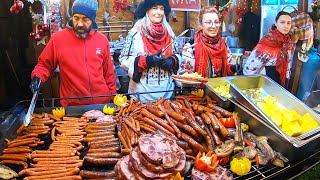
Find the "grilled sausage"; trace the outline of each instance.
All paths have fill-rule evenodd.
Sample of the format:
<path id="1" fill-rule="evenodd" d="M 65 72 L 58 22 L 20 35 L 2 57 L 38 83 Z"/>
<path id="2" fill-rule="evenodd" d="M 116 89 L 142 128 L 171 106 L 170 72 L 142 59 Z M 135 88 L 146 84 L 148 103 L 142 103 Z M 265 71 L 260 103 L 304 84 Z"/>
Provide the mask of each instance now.
<path id="1" fill-rule="evenodd" d="M 120 158 L 100 158 L 85 156 L 84 159 L 85 162 L 91 164 L 99 166 L 110 165 L 115 165 Z"/>
<path id="2" fill-rule="evenodd" d="M 190 147 L 191 147 L 197 150 L 197 151 L 204 152 L 207 150 L 200 144 L 189 136 L 187 134 L 183 133 L 182 134 L 182 139 L 186 141 Z"/>
<path id="3" fill-rule="evenodd" d="M 81 170 L 80 172 L 80 176 L 83 178 L 89 178 L 87 179 L 98 178 L 109 178 L 116 177 L 116 174 L 114 170 L 112 171 L 102 172 L 98 172 L 85 170 Z"/>
<path id="4" fill-rule="evenodd" d="M 220 107 L 213 104 L 208 104 L 209 107 L 215 111 L 216 111 L 220 113 L 225 117 L 231 117 L 232 115 L 232 113 Z"/>

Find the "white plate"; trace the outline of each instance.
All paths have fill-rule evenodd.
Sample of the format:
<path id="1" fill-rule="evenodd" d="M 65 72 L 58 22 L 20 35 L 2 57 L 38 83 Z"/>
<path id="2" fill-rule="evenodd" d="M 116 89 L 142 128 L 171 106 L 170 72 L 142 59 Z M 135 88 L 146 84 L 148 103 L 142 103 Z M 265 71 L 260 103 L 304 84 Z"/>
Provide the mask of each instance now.
<path id="1" fill-rule="evenodd" d="M 200 84 L 203 82 L 197 81 L 191 81 L 177 78 L 171 77 L 174 79 L 179 82 L 183 83 L 184 84 Z"/>

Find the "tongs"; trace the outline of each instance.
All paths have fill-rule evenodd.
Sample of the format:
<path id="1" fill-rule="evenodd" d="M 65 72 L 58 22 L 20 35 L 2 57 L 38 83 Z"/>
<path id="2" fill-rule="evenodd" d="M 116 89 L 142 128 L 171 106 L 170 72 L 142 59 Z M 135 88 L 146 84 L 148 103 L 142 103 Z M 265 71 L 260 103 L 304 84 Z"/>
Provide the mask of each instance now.
<path id="1" fill-rule="evenodd" d="M 41 79 L 38 85 L 37 89 L 33 94 L 33 96 L 29 107 L 26 115 L 24 119 L 24 125 L 26 128 L 29 124 L 31 120 L 32 116 L 32 115 L 34 111 L 35 106 L 39 91 L 41 82 Z"/>

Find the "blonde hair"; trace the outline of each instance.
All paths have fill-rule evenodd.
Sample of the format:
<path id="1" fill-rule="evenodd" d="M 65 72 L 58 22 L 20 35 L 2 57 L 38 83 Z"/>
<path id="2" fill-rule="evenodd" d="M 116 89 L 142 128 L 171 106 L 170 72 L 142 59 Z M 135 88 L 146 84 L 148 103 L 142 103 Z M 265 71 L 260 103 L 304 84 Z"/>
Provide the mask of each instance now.
<path id="1" fill-rule="evenodd" d="M 219 19 L 220 22 L 221 20 L 221 15 L 218 9 L 217 9 L 213 6 L 208 6 L 203 8 L 202 8 L 199 13 L 198 19 L 198 23 L 199 23 L 201 24 L 203 19 L 203 15 L 207 13 L 216 13 L 218 15 Z"/>
<path id="2" fill-rule="evenodd" d="M 151 21 L 147 13 L 146 14 L 146 15 L 142 18 L 138 20 L 135 24 L 133 28 L 135 28 L 140 31 L 142 27 L 146 29 L 150 29 L 151 27 L 152 22 Z M 175 37 L 175 35 L 169 23 L 167 22 L 165 14 L 162 21 L 162 23 L 163 27 L 167 30 L 170 36 Z"/>

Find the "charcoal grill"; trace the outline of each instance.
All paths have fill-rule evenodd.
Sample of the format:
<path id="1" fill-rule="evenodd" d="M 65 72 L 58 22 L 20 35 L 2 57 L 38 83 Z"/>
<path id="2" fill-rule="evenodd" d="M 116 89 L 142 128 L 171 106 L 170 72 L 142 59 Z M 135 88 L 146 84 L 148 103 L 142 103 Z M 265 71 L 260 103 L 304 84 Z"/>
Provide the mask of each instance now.
<path id="1" fill-rule="evenodd" d="M 257 135 L 264 135 L 268 137 L 272 148 L 275 150 L 281 152 L 291 160 L 282 168 L 271 165 L 257 167 L 256 165 L 253 165 L 250 172 L 245 176 L 238 176 L 234 174 L 234 179 L 242 180 L 243 179 L 287 179 L 296 177 L 309 170 L 320 162 L 320 146 L 317 140 L 312 141 L 301 148 L 295 148 L 284 139 L 267 124 L 249 111 L 244 107 L 235 101 L 231 99 L 232 103 L 228 110 L 238 112 L 239 116 L 243 122 L 249 124 L 250 131 Z M 12 139 L 17 136 L 16 131 L 22 124 L 30 101 L 26 100 L 16 104 L 12 111 L 8 112 L 5 116 L 0 119 L 0 152 L 6 147 L 5 138 Z M 74 116 L 79 117 L 85 112 L 93 109 L 102 110 L 104 104 L 96 104 L 92 105 L 72 106 L 65 107 L 67 116 Z M 51 110 L 55 108 L 56 102 L 61 98 L 53 98 L 49 99 L 38 99 L 34 113 L 39 113 L 46 112 L 51 113 Z M 181 93 L 181 89 L 179 89 L 174 91 Z M 94 98 L 92 97 L 76 97 L 79 98 Z M 109 104 L 109 106 L 113 106 L 113 104 Z M 190 177 L 186 177 L 186 179 L 190 179 Z M 88 170 L 88 167 L 84 168 Z M 139 94 L 137 94 L 138 98 Z"/>

